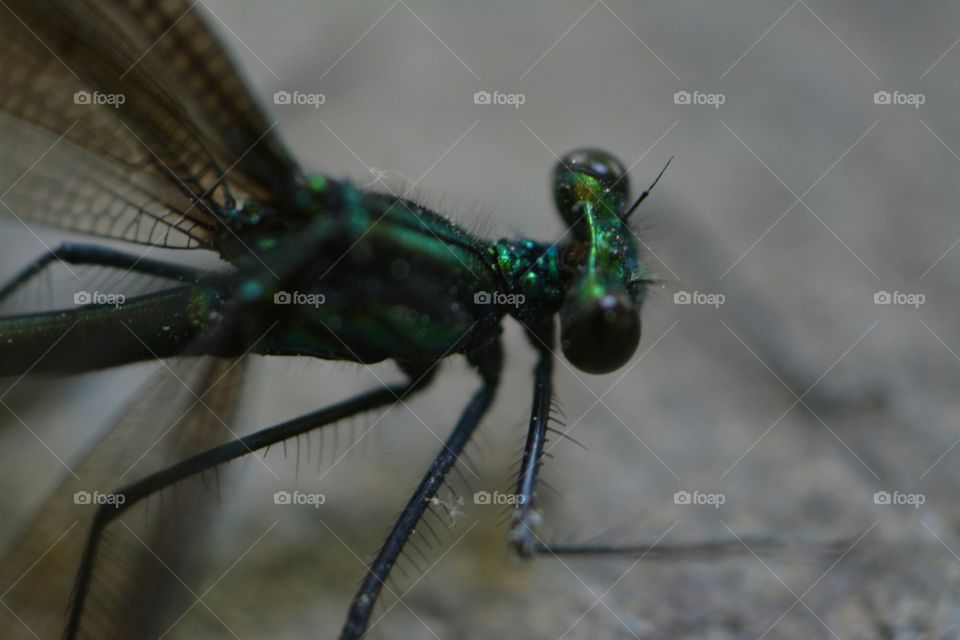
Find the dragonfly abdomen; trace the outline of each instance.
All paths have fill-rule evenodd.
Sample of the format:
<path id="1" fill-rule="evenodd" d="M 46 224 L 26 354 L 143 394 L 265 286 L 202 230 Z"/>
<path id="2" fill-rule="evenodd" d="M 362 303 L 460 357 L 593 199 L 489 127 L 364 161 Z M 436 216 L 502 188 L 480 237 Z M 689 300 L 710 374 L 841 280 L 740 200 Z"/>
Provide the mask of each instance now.
<path id="1" fill-rule="evenodd" d="M 218 316 L 219 297 L 214 290 L 198 286 L 186 286 L 138 297 L 115 305 L 90 305 L 72 309 L 0 318 L 0 375 L 21 375 L 26 372 L 68 373 L 98 369 L 133 362 L 180 355 Z"/>

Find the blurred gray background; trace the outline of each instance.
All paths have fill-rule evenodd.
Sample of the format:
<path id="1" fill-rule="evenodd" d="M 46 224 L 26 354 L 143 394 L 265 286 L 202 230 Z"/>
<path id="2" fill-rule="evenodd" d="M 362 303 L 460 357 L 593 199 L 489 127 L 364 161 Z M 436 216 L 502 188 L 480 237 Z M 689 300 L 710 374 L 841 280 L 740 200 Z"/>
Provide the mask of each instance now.
<path id="1" fill-rule="evenodd" d="M 473 504 L 472 490 L 506 490 L 519 453 L 530 403 L 533 354 L 515 324 L 506 327 L 508 365 L 496 407 L 485 421 L 461 515 L 430 556 L 396 583 L 403 603 L 387 595 L 370 638 L 954 638 L 960 636 L 960 512 L 957 508 L 960 358 L 957 304 L 960 228 L 959 7 L 953 2 L 710 2 L 632 3 L 621 0 L 448 3 L 419 0 L 312 3 L 206 0 L 202 5 L 280 125 L 282 136 L 307 168 L 367 184 L 382 174 L 393 189 L 416 180 L 415 197 L 471 226 L 551 241 L 563 232 L 549 193 L 548 176 L 557 156 L 582 145 L 607 148 L 629 165 L 635 193 L 643 189 L 672 155 L 674 162 L 640 213 L 650 266 L 661 282 L 643 311 L 644 337 L 634 362 L 615 374 L 589 377 L 558 362 L 555 386 L 571 432 L 588 450 L 558 441 L 542 475 L 559 493 L 541 492 L 546 539 L 680 542 L 770 534 L 818 540 L 843 538 L 842 555 L 743 553 L 706 562 L 639 562 L 632 559 L 512 561 L 497 508 Z M 436 386 L 378 421 L 375 415 L 324 439 L 323 470 L 301 460 L 275 447 L 266 459 L 282 480 L 247 462 L 243 480 L 227 487 L 209 555 L 208 586 L 223 576 L 169 637 L 333 638 L 361 573 L 478 382 L 460 360 L 446 363 Z M 399 377 L 394 367 L 262 360 L 255 362 L 242 428 L 251 430 Z M 71 405 L 33 407 L 49 448 L 67 458 L 150 367 L 139 366 L 77 380 Z M 63 470 L 50 451 L 28 432 L 6 432 L 3 511 L 22 519 Z M 4 275 L 44 250 L 21 225 L 4 223 Z M 275 507 L 272 492 L 293 487 L 326 495 L 320 509 Z M 279 90 L 324 94 L 321 107 L 270 104 Z M 675 503 L 677 491 L 723 495 L 722 507 Z M 473 103 L 476 91 L 523 95 L 522 106 Z M 923 505 L 876 504 L 875 492 L 922 497 Z M 674 303 L 692 293 L 724 296 L 721 306 Z M 922 304 L 874 304 L 877 292 L 913 296 Z M 377 422 L 343 461 L 333 462 L 364 429 Z M 883 104 L 875 92 L 922 104 Z M 26 478 L 42 480 L 28 492 L 20 488 Z"/>

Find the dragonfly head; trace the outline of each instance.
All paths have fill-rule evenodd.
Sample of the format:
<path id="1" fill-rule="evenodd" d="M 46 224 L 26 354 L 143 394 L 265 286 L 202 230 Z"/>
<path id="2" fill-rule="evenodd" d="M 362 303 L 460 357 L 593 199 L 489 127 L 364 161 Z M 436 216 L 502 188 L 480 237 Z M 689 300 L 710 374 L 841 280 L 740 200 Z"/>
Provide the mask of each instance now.
<path id="1" fill-rule="evenodd" d="M 634 354 L 641 336 L 640 310 L 648 281 L 637 238 L 629 227 L 627 218 L 633 207 L 628 208 L 629 182 L 623 163 L 609 153 L 595 149 L 581 149 L 569 153 L 558 162 L 553 172 L 553 192 L 558 211 L 570 229 L 567 240 L 559 248 L 565 284 L 565 295 L 559 311 L 561 327 L 561 344 L 564 354 L 570 363 L 588 373 L 608 373 L 624 365 Z"/>

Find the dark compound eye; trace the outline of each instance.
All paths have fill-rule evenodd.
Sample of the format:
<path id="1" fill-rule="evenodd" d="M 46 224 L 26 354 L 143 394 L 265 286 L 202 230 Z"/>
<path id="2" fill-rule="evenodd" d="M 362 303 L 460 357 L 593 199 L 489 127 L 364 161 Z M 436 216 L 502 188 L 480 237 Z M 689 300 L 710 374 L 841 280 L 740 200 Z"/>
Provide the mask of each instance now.
<path id="1" fill-rule="evenodd" d="M 608 294 L 577 307 L 561 311 L 561 345 L 565 356 L 572 365 L 585 372 L 595 374 L 609 373 L 623 366 L 633 355 L 639 343 L 641 332 L 641 320 L 633 300 L 624 294 Z"/>
<path id="2" fill-rule="evenodd" d="M 578 149 L 567 154 L 555 165 L 553 176 L 553 185 L 555 202 L 558 210 L 565 218 L 569 217 L 577 203 L 578 199 L 572 184 L 568 178 L 570 173 L 584 173 L 597 179 L 606 189 L 610 189 L 620 197 L 621 202 L 625 202 L 629 195 L 629 180 L 624 166 L 614 155 L 599 149 Z"/>

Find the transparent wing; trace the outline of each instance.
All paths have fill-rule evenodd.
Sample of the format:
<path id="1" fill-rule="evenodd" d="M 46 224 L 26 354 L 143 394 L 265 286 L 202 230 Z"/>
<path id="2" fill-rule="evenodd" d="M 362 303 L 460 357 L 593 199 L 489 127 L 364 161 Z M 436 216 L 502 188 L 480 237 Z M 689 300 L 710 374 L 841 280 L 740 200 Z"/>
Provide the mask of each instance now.
<path id="1" fill-rule="evenodd" d="M 151 171 L 141 171 L 95 154 L 46 130 L 24 126 L 22 122 L 0 116 L 0 136 L 5 142 L 6 150 L 0 158 L 0 182 L 11 186 L 2 200 L 0 215 L 14 216 L 26 223 L 33 222 L 77 232 L 139 243 L 175 248 L 212 247 L 220 224 L 214 214 L 191 203 L 189 197 L 171 182 Z"/>
<path id="2" fill-rule="evenodd" d="M 185 457 L 225 441 L 231 436 L 243 374 L 243 362 L 206 359 L 180 359 L 169 369 L 161 368 L 100 439 L 71 470 L 48 498 L 0 565 L 4 587 L 0 620 L 4 638 L 60 638 L 80 559 L 98 501 L 109 500 L 110 492 Z M 215 479 L 195 477 L 136 505 L 109 526 L 98 551 L 92 585 L 81 620 L 79 637 L 93 639 L 159 637 L 171 630 L 195 602 L 196 557 L 216 508 Z"/>
<path id="3" fill-rule="evenodd" d="M 0 39 L 0 74 L 4 79 L 0 110 L 22 123 L 7 120 L 0 125 L 0 137 L 11 142 L 0 165 L 2 200 L 17 217 L 97 235 L 173 247 L 214 246 L 222 226 L 219 213 L 242 197 L 253 197 L 265 205 L 282 205 L 300 173 L 202 16 L 202 3 L 168 0 L 160 2 L 9 0 L 0 7 Z M 46 133 L 25 132 L 24 121 Z"/>

